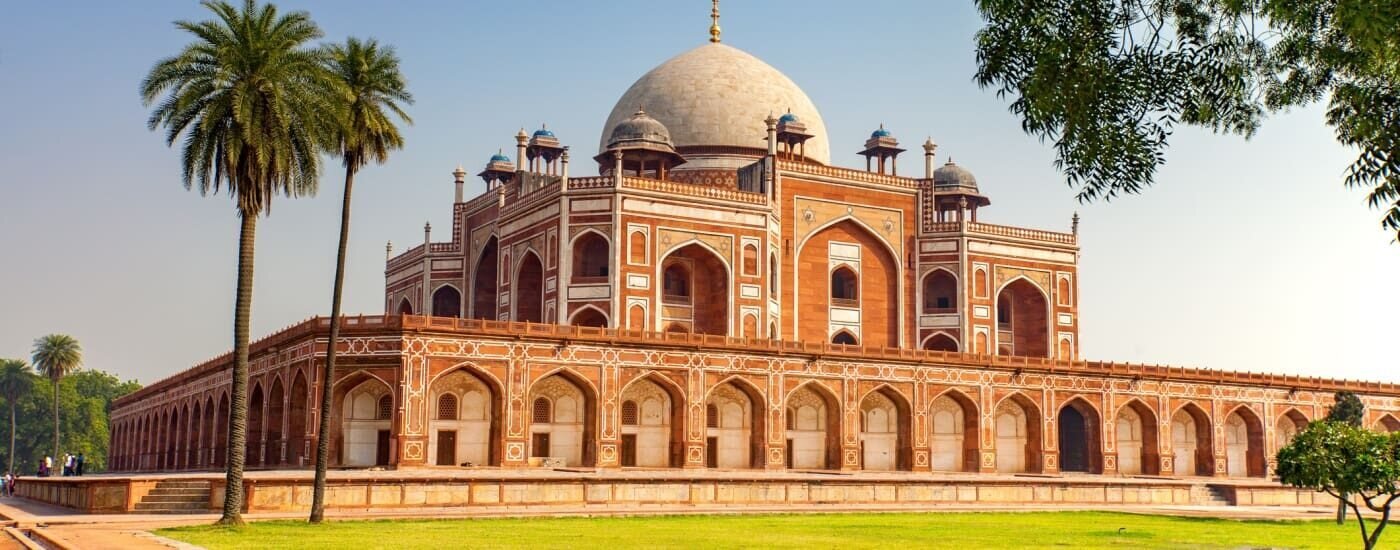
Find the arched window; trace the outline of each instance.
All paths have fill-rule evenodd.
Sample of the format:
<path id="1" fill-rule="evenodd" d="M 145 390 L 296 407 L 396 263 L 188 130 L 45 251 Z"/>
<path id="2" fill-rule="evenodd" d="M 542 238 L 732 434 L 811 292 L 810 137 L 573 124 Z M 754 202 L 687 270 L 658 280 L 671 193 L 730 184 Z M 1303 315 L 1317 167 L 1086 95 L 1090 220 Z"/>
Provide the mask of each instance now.
<path id="1" fill-rule="evenodd" d="M 399 315 L 413 315 L 413 308 L 410 302 L 407 298 L 401 300 L 397 313 Z"/>
<path id="2" fill-rule="evenodd" d="M 647 237 L 645 233 L 641 231 L 632 231 L 629 236 L 629 241 L 628 250 L 630 263 L 640 265 L 645 265 L 648 263 L 647 258 L 647 246 L 646 248 Z"/>
<path id="3" fill-rule="evenodd" d="M 778 280 L 777 260 L 775 254 L 770 254 L 768 266 L 769 286 L 770 294 L 776 295 L 778 292 Z"/>
<path id="4" fill-rule="evenodd" d="M 385 395 L 380 398 L 377 403 L 377 409 L 376 420 L 388 420 L 392 418 L 393 403 L 391 396 Z"/>
<path id="5" fill-rule="evenodd" d="M 706 426 L 709 428 L 719 428 L 719 418 L 718 409 L 715 404 L 707 404 L 706 409 Z"/>
<path id="6" fill-rule="evenodd" d="M 440 287 L 433 293 L 432 300 L 432 315 L 439 317 L 460 317 L 461 309 L 461 296 L 457 289 L 451 286 L 445 286 Z"/>
<path id="7" fill-rule="evenodd" d="M 437 405 L 438 409 L 437 420 L 458 420 L 458 400 L 453 394 L 443 394 L 439 397 Z"/>
<path id="8" fill-rule="evenodd" d="M 834 335 L 832 341 L 833 344 L 848 345 L 856 345 L 858 340 L 849 332 L 843 330 Z"/>
<path id="9" fill-rule="evenodd" d="M 759 275 L 758 270 L 758 248 L 754 245 L 750 244 L 743 247 L 742 258 L 742 267 L 745 275 L 755 276 Z"/>
<path id="10" fill-rule="evenodd" d="M 841 266 L 831 273 L 831 290 L 830 295 L 833 301 L 839 303 L 844 302 L 848 305 L 853 305 L 858 299 L 858 287 L 856 274 L 849 267 Z"/>
<path id="11" fill-rule="evenodd" d="M 622 425 L 638 425 L 638 407 L 636 401 L 628 400 L 623 402 L 621 409 L 621 421 Z"/>
<path id="12" fill-rule="evenodd" d="M 668 300 L 679 301 L 689 301 L 690 293 L 689 275 L 685 267 L 679 264 L 672 264 L 666 267 L 663 276 L 663 298 Z"/>
<path id="13" fill-rule="evenodd" d="M 610 257 L 608 243 L 604 238 L 596 233 L 589 232 L 578 238 L 573 247 L 573 271 L 572 275 L 577 283 L 580 279 L 603 278 L 608 277 L 608 269 Z"/>
<path id="14" fill-rule="evenodd" d="M 957 284 L 955 279 L 948 271 L 937 269 L 925 275 L 923 283 L 923 306 L 924 312 L 933 314 L 942 313 L 955 313 L 957 308 Z"/>
<path id="15" fill-rule="evenodd" d="M 532 422 L 537 423 L 550 423 L 552 419 L 550 402 L 546 398 L 540 397 L 533 402 L 532 413 Z"/>

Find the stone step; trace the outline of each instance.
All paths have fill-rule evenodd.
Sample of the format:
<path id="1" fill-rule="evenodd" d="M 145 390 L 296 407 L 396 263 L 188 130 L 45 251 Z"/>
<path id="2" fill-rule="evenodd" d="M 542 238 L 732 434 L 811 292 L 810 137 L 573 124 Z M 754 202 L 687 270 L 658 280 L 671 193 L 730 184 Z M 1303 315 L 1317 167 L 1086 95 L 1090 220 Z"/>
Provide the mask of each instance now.
<path id="1" fill-rule="evenodd" d="M 135 510 L 139 512 L 156 513 L 197 513 L 207 511 L 207 504 L 195 505 L 191 503 L 186 503 L 144 502 L 136 503 Z"/>
<path id="2" fill-rule="evenodd" d="M 209 495 L 148 495 L 142 498 L 141 503 L 207 503 L 209 499 Z"/>
<path id="3" fill-rule="evenodd" d="M 166 488 L 158 487 L 151 490 L 148 494 L 169 495 L 206 495 L 211 492 L 209 488 Z"/>
<path id="4" fill-rule="evenodd" d="M 156 487 L 159 488 L 207 488 L 211 485 L 206 481 L 185 481 L 163 480 L 157 482 Z"/>

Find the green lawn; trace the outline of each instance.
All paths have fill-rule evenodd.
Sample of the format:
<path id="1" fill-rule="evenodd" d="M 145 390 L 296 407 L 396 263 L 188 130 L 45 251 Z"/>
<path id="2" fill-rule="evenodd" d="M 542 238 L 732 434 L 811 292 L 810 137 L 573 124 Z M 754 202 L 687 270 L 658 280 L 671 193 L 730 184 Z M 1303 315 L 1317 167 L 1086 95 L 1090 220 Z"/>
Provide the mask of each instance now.
<path id="1" fill-rule="evenodd" d="M 157 534 L 212 549 L 269 548 L 321 549 L 423 548 L 436 550 L 465 547 L 498 548 L 535 547 L 568 548 L 867 548 L 884 547 L 973 549 L 978 548 L 1235 548 L 1249 547 L 1354 549 L 1360 546 L 1355 523 L 1339 526 L 1327 521 L 1240 521 L 1167 517 L 1095 512 L 1033 512 L 1029 513 L 928 513 L 629 517 L 371 521 L 336 522 L 314 527 L 298 521 L 257 522 L 235 529 L 206 526 L 161 529 Z"/>

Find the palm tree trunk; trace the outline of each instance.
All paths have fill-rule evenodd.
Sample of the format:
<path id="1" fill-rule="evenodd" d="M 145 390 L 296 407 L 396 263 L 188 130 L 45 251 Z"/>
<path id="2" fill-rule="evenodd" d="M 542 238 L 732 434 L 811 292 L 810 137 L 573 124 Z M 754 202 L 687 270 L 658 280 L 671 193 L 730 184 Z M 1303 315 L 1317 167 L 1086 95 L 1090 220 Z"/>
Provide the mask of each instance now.
<path id="1" fill-rule="evenodd" d="M 52 378 L 53 386 L 53 419 L 54 423 L 53 456 L 56 461 L 60 459 L 59 449 L 60 445 L 59 396 L 59 386 L 60 378 L 56 376 Z"/>
<path id="2" fill-rule="evenodd" d="M 347 159 L 337 259 L 334 281 L 328 349 L 321 378 L 320 390 L 319 421 L 312 508 L 309 519 L 310 523 L 321 523 L 324 515 L 324 500 L 329 452 L 330 412 L 332 405 L 331 386 L 334 380 L 334 373 L 341 319 L 341 303 L 348 242 L 348 234 L 350 221 L 352 188 L 355 171 L 353 159 Z"/>
<path id="3" fill-rule="evenodd" d="M 249 329 L 254 267 L 255 235 L 258 212 L 241 209 L 241 221 L 234 329 L 234 358 L 228 438 L 225 497 L 222 515 L 218 522 L 223 525 L 242 524 L 241 511 L 243 503 L 243 477 L 246 454 L 248 365 L 249 361 Z"/>
<path id="4" fill-rule="evenodd" d="M 16 404 L 14 398 L 12 397 L 8 399 L 11 413 L 10 432 L 10 440 L 8 460 L 7 472 L 13 473 L 15 472 L 13 464 L 14 462 L 16 436 L 15 432 L 16 428 Z"/>

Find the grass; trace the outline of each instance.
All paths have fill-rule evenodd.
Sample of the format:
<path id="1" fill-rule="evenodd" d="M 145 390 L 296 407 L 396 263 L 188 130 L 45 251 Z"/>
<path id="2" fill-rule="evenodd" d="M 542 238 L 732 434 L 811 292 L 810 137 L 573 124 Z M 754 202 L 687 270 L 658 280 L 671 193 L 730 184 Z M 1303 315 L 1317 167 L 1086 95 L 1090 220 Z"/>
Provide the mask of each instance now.
<path id="1" fill-rule="evenodd" d="M 312 526 L 300 521 L 255 522 L 239 528 L 200 526 L 160 529 L 156 534 L 212 549 L 292 548 L 303 550 L 327 548 L 377 549 L 512 548 L 532 547 L 571 548 L 953 548 L 964 550 L 983 548 L 1134 548 L 1154 549 L 1207 548 L 1234 549 L 1256 547 L 1311 549 L 1353 549 L 1359 547 L 1359 532 L 1353 522 L 1341 527 L 1327 521 L 1249 521 L 1151 516 L 1103 512 L 1031 512 L 1023 513 L 906 513 L 868 514 L 691 516 L 349 521 Z"/>

